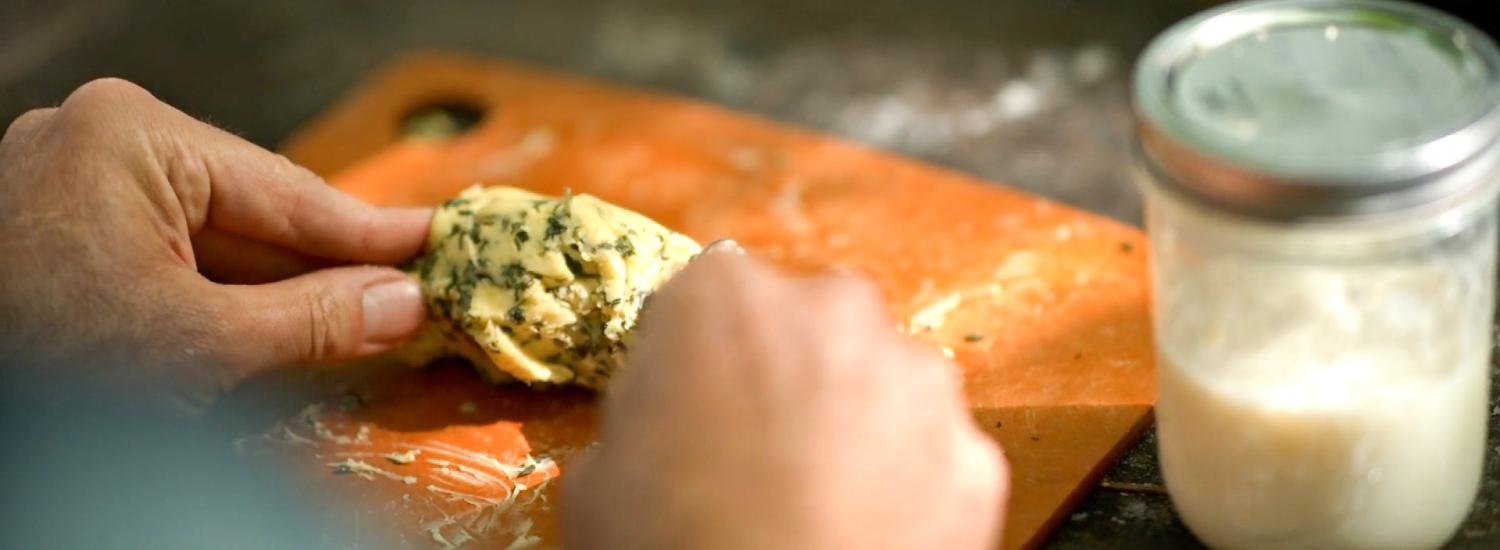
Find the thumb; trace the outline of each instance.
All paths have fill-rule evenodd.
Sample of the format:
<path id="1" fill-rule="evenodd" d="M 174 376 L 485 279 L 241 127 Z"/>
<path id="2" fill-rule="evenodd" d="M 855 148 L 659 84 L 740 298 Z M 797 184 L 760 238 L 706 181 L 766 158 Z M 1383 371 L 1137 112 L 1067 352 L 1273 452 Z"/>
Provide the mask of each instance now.
<path id="1" fill-rule="evenodd" d="M 298 362 L 355 358 L 389 350 L 416 333 L 427 315 L 418 283 L 408 275 L 389 268 L 361 266 L 326 269 L 263 285 L 222 287 L 234 303 L 235 318 L 225 320 L 229 332 L 242 338 L 233 361 L 243 375 Z"/>

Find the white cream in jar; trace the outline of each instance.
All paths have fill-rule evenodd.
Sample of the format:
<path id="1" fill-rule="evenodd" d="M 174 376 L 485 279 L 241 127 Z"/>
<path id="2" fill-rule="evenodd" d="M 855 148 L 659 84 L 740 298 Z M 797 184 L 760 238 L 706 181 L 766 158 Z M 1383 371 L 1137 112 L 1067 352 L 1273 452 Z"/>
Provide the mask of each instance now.
<path id="1" fill-rule="evenodd" d="M 1484 455 L 1488 410 L 1490 332 L 1495 236 L 1493 224 L 1477 224 L 1453 236 L 1437 253 L 1416 242 L 1394 245 L 1415 250 L 1406 255 L 1365 255 L 1354 249 L 1324 262 L 1267 254 L 1190 253 L 1228 230 L 1268 248 L 1292 234 L 1254 235 L 1198 217 L 1186 216 L 1171 230 L 1158 232 L 1162 262 L 1171 262 L 1172 283 L 1157 296 L 1160 454 L 1172 499 L 1186 522 L 1205 542 L 1218 547 L 1411 548 L 1434 546 L 1447 539 L 1465 515 L 1477 489 Z M 1389 239 L 1344 230 L 1341 241 Z M 1175 205 L 1158 198 L 1156 216 L 1170 216 Z M 1297 249 L 1295 240 L 1281 249 Z"/>

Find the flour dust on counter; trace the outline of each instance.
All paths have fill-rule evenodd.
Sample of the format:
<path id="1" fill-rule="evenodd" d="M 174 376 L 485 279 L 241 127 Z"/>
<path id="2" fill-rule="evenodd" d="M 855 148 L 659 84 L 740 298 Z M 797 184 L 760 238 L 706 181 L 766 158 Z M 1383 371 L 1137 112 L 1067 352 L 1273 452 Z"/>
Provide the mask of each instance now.
<path id="1" fill-rule="evenodd" d="M 398 352 L 408 362 L 424 364 L 446 356 L 467 359 L 492 382 L 518 380 L 530 384 L 570 384 L 599 389 L 621 365 L 644 301 L 701 250 L 696 242 L 642 215 L 584 194 L 550 198 L 517 188 L 473 186 L 439 207 L 434 215 L 426 253 L 407 267 L 420 279 L 433 321 L 427 331 Z"/>

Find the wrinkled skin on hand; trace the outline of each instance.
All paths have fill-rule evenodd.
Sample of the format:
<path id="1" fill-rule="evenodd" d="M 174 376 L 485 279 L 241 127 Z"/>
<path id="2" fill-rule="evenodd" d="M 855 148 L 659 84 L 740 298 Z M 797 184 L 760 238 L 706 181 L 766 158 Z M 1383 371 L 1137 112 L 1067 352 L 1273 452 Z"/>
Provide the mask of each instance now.
<path id="1" fill-rule="evenodd" d="M 600 446 L 565 476 L 563 508 L 565 542 L 573 548 L 620 548 L 985 549 L 994 547 L 1009 483 L 1006 465 L 996 445 L 978 430 L 962 400 L 955 364 L 898 334 L 874 288 L 851 276 L 787 279 L 749 258 L 718 247 L 702 255 L 654 296 L 642 319 L 636 349 L 605 400 Z"/>
<path id="2" fill-rule="evenodd" d="M 58 107 L 29 111 L 11 123 L 0 143 L 0 323 L 0 348 L 11 374 L 62 384 L 84 383 L 184 411 L 200 412 L 220 394 L 254 373 L 291 363 L 360 356 L 387 350 L 415 332 L 424 318 L 417 287 L 394 269 L 347 264 L 393 264 L 421 252 L 431 214 L 427 209 L 377 209 L 326 186 L 319 178 L 284 158 L 183 114 L 127 81 L 105 79 L 81 86 Z"/>

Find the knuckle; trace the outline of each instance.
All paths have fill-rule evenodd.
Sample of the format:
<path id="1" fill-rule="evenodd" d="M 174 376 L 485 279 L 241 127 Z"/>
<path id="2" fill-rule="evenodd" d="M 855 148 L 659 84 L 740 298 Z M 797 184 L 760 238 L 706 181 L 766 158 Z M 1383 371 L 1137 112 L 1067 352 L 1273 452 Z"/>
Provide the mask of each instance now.
<path id="1" fill-rule="evenodd" d="M 39 126 L 52 117 L 57 110 L 56 108 L 40 108 L 26 111 L 11 122 L 4 134 L 5 138 L 10 138 L 14 135 L 21 132 L 26 132 Z"/>
<path id="2" fill-rule="evenodd" d="M 925 403 L 935 411 L 953 412 L 957 417 L 966 414 L 967 408 L 963 401 L 961 385 L 956 369 L 939 354 L 925 345 L 910 340 L 893 332 L 885 336 L 865 342 L 862 348 L 866 360 L 861 371 L 870 373 L 903 399 Z"/>
<path id="3" fill-rule="evenodd" d="M 231 335 L 234 330 L 217 321 L 229 318 L 239 310 L 239 306 L 229 299 L 212 294 L 204 299 L 200 300 L 190 315 L 184 316 L 185 332 L 194 336 L 194 340 L 203 343 L 204 347 L 214 350 L 232 349 Z"/>
<path id="4" fill-rule="evenodd" d="M 256 159 L 253 172 L 240 172 L 235 175 L 254 177 L 270 177 L 277 181 L 289 182 L 290 185 L 271 190 L 274 192 L 294 197 L 306 190 L 301 186 L 314 182 L 321 185 L 326 185 L 321 178 L 310 170 L 294 162 L 283 154 L 277 153 L 270 153 Z M 250 164 L 226 163 L 220 169 L 227 171 L 239 171 L 248 169 Z M 218 128 L 214 128 L 212 133 L 217 136 L 237 140 L 240 139 Z"/>
<path id="5" fill-rule="evenodd" d="M 789 280 L 787 291 L 779 293 L 779 301 L 759 299 L 750 307 L 774 307 L 782 311 L 797 311 L 795 315 L 777 315 L 781 334 L 799 343 L 808 363 L 804 376 L 810 381 L 828 385 L 845 385 L 875 391 L 877 372 L 888 370 L 880 366 L 900 359 L 891 353 L 894 333 L 880 330 L 876 323 L 882 314 L 881 303 L 872 286 L 857 278 L 846 276 L 821 276 L 816 278 Z"/>
<path id="6" fill-rule="evenodd" d="M 235 315 L 240 309 L 232 297 L 223 292 L 219 288 L 210 286 L 208 290 L 191 302 L 193 306 L 190 314 L 181 316 L 180 321 L 192 327 L 197 335 L 212 346 L 222 346 L 228 339 L 228 335 L 239 328 L 224 324 L 236 324 L 243 315 Z"/>
<path id="7" fill-rule="evenodd" d="M 64 108 L 75 107 L 113 106 L 122 103 L 128 103 L 146 99 L 154 99 L 149 92 L 135 84 L 120 78 L 107 77 L 93 80 L 82 85 L 69 95 L 63 104 Z"/>
<path id="8" fill-rule="evenodd" d="M 310 360 L 321 360 L 340 356 L 343 351 L 344 334 L 347 323 L 342 322 L 338 298 L 332 288 L 320 287 L 307 294 L 304 305 L 306 318 L 303 356 Z"/>
<path id="9" fill-rule="evenodd" d="M 238 310 L 238 306 L 227 300 L 210 295 L 200 299 L 195 304 L 187 306 L 178 319 L 174 333 L 180 335 L 184 344 L 181 352 L 190 363 L 207 362 L 212 368 L 205 373 L 216 391 L 226 391 L 240 381 L 241 375 L 240 362 L 234 351 L 241 346 L 232 328 L 218 321 L 229 318 Z"/>
<path id="10" fill-rule="evenodd" d="M 192 359 L 210 362 L 214 367 L 223 367 L 226 377 L 245 368 L 243 337 L 249 320 L 244 313 L 243 308 L 232 296 L 223 292 L 217 286 L 209 286 L 194 293 L 194 300 L 170 302 L 176 306 L 163 328 L 180 339 L 184 346 L 181 351 Z M 158 300 L 164 304 L 168 300 Z"/>
<path id="11" fill-rule="evenodd" d="M 288 181 L 306 181 L 323 183 L 321 178 L 311 170 L 293 161 L 285 155 L 280 153 L 272 153 L 271 157 L 277 173 L 283 175 Z"/>
<path id="12" fill-rule="evenodd" d="M 111 123 L 135 109 L 157 102 L 149 92 L 130 82 L 116 78 L 104 78 L 91 81 L 79 87 L 66 98 L 58 109 L 56 116 L 59 125 L 73 133 L 89 134 L 94 131 L 105 130 L 118 125 Z"/>

